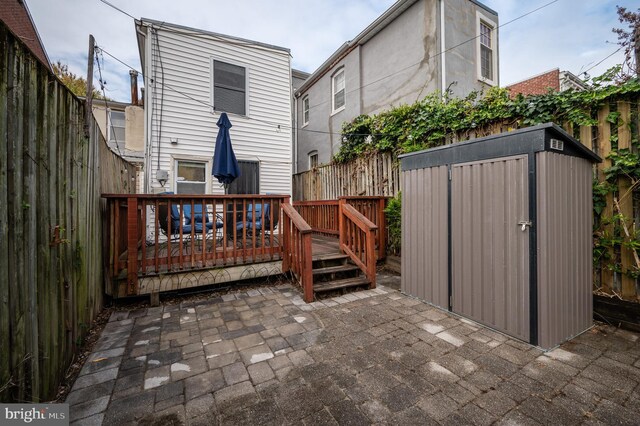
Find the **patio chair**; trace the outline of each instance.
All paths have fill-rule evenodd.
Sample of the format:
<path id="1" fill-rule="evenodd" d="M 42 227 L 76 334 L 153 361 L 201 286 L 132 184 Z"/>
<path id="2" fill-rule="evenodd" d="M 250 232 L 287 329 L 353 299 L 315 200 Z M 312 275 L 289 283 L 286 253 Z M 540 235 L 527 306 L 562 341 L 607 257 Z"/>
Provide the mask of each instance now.
<path id="1" fill-rule="evenodd" d="M 189 237 L 193 228 L 195 233 L 195 234 L 202 233 L 202 227 L 201 223 L 197 223 L 194 225 L 188 224 L 182 225 L 180 222 L 180 214 L 177 203 L 171 203 L 170 223 L 169 220 L 168 201 L 161 201 L 158 205 L 157 219 L 161 230 L 164 235 L 168 237 L 174 238 L 180 234 L 180 230 L 182 230 L 183 237 Z M 172 195 L 172 192 L 161 193 L 160 195 Z M 169 222 L 170 224 L 170 230 L 169 227 Z"/>
<path id="2" fill-rule="evenodd" d="M 185 219 L 186 225 L 195 225 L 196 229 L 200 229 L 201 233 L 203 223 L 207 232 L 212 231 L 215 225 L 216 230 L 223 228 L 223 222 L 217 218 L 216 219 L 215 223 L 211 221 L 209 217 L 208 212 L 203 215 L 202 203 L 194 203 L 193 216 L 192 218 L 191 203 L 183 205 L 183 212 Z"/>
<path id="3" fill-rule="evenodd" d="M 267 203 L 255 204 L 255 212 L 253 209 L 253 204 L 247 205 L 246 221 L 242 223 L 241 219 L 237 222 L 236 227 L 237 235 L 241 235 L 245 228 L 247 236 L 255 236 L 257 237 L 264 232 L 266 237 L 272 230 L 271 223 L 271 204 Z M 279 212 L 275 211 L 273 213 L 273 229 L 275 229 L 278 223 Z M 263 216 L 262 211 L 264 208 L 264 223 L 263 220 Z M 254 221 L 254 213 L 255 215 L 255 224 Z"/>

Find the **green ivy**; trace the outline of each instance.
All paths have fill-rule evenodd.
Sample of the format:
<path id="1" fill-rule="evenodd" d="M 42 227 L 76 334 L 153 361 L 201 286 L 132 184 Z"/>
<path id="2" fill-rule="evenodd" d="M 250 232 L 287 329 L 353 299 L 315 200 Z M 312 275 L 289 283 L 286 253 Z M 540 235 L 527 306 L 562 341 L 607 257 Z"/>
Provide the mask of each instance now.
<path id="1" fill-rule="evenodd" d="M 493 88 L 484 93 L 474 92 L 464 98 L 434 93 L 411 105 L 401 105 L 375 115 L 361 115 L 342 126 L 342 146 L 334 158 L 335 162 L 344 163 L 364 154 L 382 152 L 406 153 L 442 145 L 450 141 L 452 136 L 464 140 L 471 131 L 480 131 L 493 124 L 506 124 L 514 129 L 548 122 L 569 123 L 577 126 L 586 125 L 593 126 L 598 124 L 594 114 L 598 107 L 610 98 L 623 99 L 627 95 L 640 95 L 640 79 L 630 80 L 621 85 L 610 84 L 613 75 L 606 74 L 591 81 L 590 90 L 578 91 L 551 92 L 541 95 L 527 97 L 520 95 L 511 100 L 507 89 Z M 619 123 L 619 114 L 612 112 L 606 119 L 613 124 Z"/>
<path id="2" fill-rule="evenodd" d="M 400 253 L 401 247 L 401 192 L 398 192 L 395 198 L 390 199 L 385 210 L 386 217 L 388 225 L 389 233 L 388 249 L 395 254 Z"/>

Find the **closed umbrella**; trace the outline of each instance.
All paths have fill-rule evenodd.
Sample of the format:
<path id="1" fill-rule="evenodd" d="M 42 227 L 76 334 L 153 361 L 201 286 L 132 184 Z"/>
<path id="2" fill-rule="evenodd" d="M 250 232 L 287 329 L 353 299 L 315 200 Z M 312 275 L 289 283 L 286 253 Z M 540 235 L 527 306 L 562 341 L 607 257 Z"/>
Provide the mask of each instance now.
<path id="1" fill-rule="evenodd" d="M 224 186 L 226 194 L 228 185 L 233 182 L 236 178 L 240 176 L 240 170 L 232 147 L 229 130 L 232 126 L 226 113 L 222 113 L 217 123 L 219 130 L 216 140 L 213 162 L 212 175 Z"/>

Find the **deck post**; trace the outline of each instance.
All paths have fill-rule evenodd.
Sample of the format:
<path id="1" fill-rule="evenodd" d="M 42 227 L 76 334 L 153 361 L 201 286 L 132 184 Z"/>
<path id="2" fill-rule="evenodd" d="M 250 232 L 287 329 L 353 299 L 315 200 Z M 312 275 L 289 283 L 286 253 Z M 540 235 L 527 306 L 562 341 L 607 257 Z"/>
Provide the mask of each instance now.
<path id="1" fill-rule="evenodd" d="M 346 233 L 344 218 L 343 208 L 346 201 L 344 198 L 339 198 L 338 203 L 338 221 L 340 249 L 342 251 L 343 246 L 346 244 L 345 239 L 345 231 Z"/>
<path id="2" fill-rule="evenodd" d="M 283 273 L 288 273 L 291 267 L 290 265 L 291 259 L 290 260 L 291 240 L 291 225 L 289 216 L 286 214 L 282 214 L 283 236 L 283 248 L 282 265 L 282 269 Z M 287 197 L 283 202 L 283 204 L 289 204 L 289 200 Z"/>
<path id="3" fill-rule="evenodd" d="M 303 265 L 302 278 L 304 297 L 304 301 L 311 304 L 314 300 L 312 261 L 312 233 L 305 233 L 303 236 Z"/>
<path id="4" fill-rule="evenodd" d="M 128 284 L 127 289 L 127 295 L 135 295 L 138 282 L 138 229 L 138 199 L 135 197 L 127 197 L 127 251 L 128 255 L 127 270 L 127 280 Z"/>

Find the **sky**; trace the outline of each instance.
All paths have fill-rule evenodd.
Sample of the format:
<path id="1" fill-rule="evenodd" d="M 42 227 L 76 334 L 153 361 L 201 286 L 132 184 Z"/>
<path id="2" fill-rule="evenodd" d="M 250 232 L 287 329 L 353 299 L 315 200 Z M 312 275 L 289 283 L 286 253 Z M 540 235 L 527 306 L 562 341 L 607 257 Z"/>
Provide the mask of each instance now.
<path id="1" fill-rule="evenodd" d="M 290 48 L 293 68 L 313 72 L 341 45 L 355 36 L 393 4 L 394 0 L 241 0 L 230 1 L 209 0 L 108 0 L 137 19 L 143 17 L 235 36 Z M 617 40 L 611 29 L 620 25 L 617 19 L 616 5 L 640 9 L 640 0 L 483 0 L 484 4 L 499 13 L 500 86 L 504 86 L 555 68 L 577 74 L 587 71 L 592 76 L 599 75 L 623 59 L 622 51 L 597 64 L 618 49 Z M 86 75 L 89 33 L 94 35 L 96 44 L 136 69 L 141 70 L 132 18 L 97 0 L 26 0 L 51 62 L 65 62 L 76 75 Z M 107 97 L 127 102 L 130 98 L 128 69 L 104 54 L 101 65 Z M 514 22 L 509 22 L 538 8 L 542 8 Z"/>

